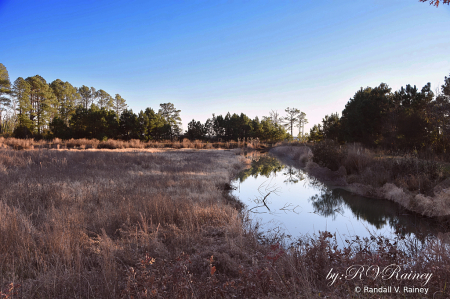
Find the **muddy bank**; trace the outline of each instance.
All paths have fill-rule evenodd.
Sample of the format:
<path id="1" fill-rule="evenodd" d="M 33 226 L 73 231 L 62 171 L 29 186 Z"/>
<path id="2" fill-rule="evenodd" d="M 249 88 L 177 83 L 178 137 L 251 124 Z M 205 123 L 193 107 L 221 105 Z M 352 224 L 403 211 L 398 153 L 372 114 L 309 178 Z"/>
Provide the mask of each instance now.
<path id="1" fill-rule="evenodd" d="M 429 196 L 416 192 L 412 192 L 399 187 L 390 182 L 386 183 L 380 187 L 375 187 L 369 184 L 355 183 L 355 174 L 349 175 L 343 165 L 337 171 L 333 171 L 325 167 L 320 166 L 312 160 L 313 155 L 311 149 L 306 146 L 280 146 L 272 149 L 270 153 L 274 155 L 282 161 L 304 170 L 322 182 L 333 188 L 340 188 L 362 196 L 373 198 L 386 199 L 396 202 L 409 211 L 422 215 L 435 218 L 450 224 L 450 177 L 435 186 L 433 190 L 434 196 Z"/>

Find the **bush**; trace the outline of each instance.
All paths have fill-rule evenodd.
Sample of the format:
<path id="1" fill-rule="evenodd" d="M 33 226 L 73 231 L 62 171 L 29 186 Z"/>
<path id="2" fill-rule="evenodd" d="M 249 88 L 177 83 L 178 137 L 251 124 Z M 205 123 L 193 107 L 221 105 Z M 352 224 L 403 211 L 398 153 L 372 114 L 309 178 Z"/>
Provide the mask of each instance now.
<path id="1" fill-rule="evenodd" d="M 363 148 L 358 144 L 354 144 L 347 147 L 347 155 L 344 161 L 344 165 L 346 169 L 348 174 L 360 174 L 368 167 L 373 164 L 374 160 L 372 154 L 368 150 Z"/>
<path id="2" fill-rule="evenodd" d="M 347 154 L 346 148 L 339 145 L 334 141 L 330 140 L 325 140 L 310 146 L 313 153 L 313 161 L 323 167 L 326 167 L 333 171 L 337 171 L 341 165 L 342 165 Z"/>

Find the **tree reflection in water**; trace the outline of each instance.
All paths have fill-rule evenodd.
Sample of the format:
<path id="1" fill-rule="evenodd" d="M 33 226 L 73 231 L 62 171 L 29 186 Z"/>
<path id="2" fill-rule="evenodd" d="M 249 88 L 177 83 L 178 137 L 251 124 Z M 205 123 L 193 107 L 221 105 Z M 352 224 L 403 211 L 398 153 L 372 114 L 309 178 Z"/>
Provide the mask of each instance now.
<path id="1" fill-rule="evenodd" d="M 332 190 L 326 188 L 322 188 L 321 193 L 316 195 L 312 196 L 309 200 L 314 208 L 314 213 L 318 214 L 325 217 L 330 217 L 330 215 L 334 221 L 336 218 L 336 214 L 339 214 L 343 216 L 344 212 L 343 206 L 344 200 L 336 189 Z"/>
<path id="2" fill-rule="evenodd" d="M 285 166 L 277 159 L 268 155 L 264 155 L 266 156 L 262 156 L 257 160 L 253 160 L 250 168 L 243 171 L 238 175 L 239 182 L 244 182 L 249 176 L 256 178 L 260 175 L 269 178 L 271 174 L 275 175 L 279 172 L 284 169 Z"/>
<path id="3" fill-rule="evenodd" d="M 333 189 L 293 166 L 285 165 L 276 158 L 266 155 L 252 162 L 250 169 L 245 170 L 237 176 L 240 184 L 250 177 L 256 178 L 262 176 L 268 179 L 282 175 L 282 181 L 287 186 L 302 182 L 305 187 L 314 189 L 318 192 L 306 200 L 313 206 L 313 213 L 325 217 L 330 217 L 335 221 L 340 215 L 349 219 L 355 218 L 362 223 L 366 222 L 372 225 L 378 230 L 388 225 L 397 235 L 404 236 L 414 234 L 421 242 L 431 234 L 444 230 L 439 224 L 419 216 L 413 215 L 405 210 L 397 204 L 387 200 L 365 198 L 341 189 Z M 258 189 L 258 193 L 252 201 L 255 205 L 248 210 L 253 213 L 272 214 L 293 212 L 298 215 L 301 211 L 301 207 L 292 202 L 299 194 L 288 194 L 281 197 L 277 204 L 273 204 L 270 200 L 275 195 L 280 195 L 281 187 L 274 184 L 269 180 L 265 180 Z M 287 198 L 289 200 L 283 206 L 282 201 Z"/>
<path id="4" fill-rule="evenodd" d="M 299 182 L 304 180 L 305 178 L 304 173 L 291 166 L 286 166 L 284 170 L 283 175 L 287 177 L 286 178 L 284 181 L 284 183 L 289 184 L 295 184 Z"/>

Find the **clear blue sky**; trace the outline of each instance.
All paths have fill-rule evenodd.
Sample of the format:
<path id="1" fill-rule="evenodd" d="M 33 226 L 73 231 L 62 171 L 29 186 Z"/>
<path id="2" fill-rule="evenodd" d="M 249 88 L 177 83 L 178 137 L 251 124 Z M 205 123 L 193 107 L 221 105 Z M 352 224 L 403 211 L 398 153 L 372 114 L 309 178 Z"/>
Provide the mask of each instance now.
<path id="1" fill-rule="evenodd" d="M 267 115 L 271 109 L 283 112 L 286 107 L 295 107 L 306 113 L 309 120 L 308 128 L 321 121 L 325 114 L 342 111 L 346 103 L 360 87 L 377 86 L 383 81 L 395 90 L 407 84 L 416 85 L 420 88 L 429 81 L 435 89 L 450 72 L 450 6 L 442 5 L 436 8 L 417 0 L 311 1 L 276 0 L 158 1 L 73 1 L 69 0 L 45 1 L 0 0 L 0 62 L 6 66 L 12 81 L 19 77 L 41 75 L 49 82 L 60 79 L 78 87 L 82 85 L 103 89 L 112 95 L 119 93 L 136 113 L 149 106 L 158 111 L 159 103 L 172 102 L 181 112 L 184 129 L 192 118 L 204 122 L 211 114 L 244 113 L 251 117 Z"/>

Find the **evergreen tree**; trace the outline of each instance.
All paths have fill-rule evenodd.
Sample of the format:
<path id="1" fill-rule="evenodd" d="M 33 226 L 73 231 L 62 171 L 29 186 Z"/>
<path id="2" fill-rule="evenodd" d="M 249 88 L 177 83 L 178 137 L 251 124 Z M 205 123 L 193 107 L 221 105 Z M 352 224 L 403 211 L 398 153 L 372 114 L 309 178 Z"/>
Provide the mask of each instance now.
<path id="1" fill-rule="evenodd" d="M 149 122 L 144 122 L 144 124 L 147 124 L 147 140 L 159 140 L 165 138 L 170 138 L 171 129 L 169 124 L 164 118 L 161 114 L 157 113 L 151 108 L 146 108 L 144 113 Z"/>
<path id="2" fill-rule="evenodd" d="M 81 106 L 78 106 L 74 114 L 70 120 L 70 130 L 73 138 L 95 138 L 101 140 L 108 138 L 118 138 L 119 124 L 117 120 L 117 116 L 114 111 L 108 111 L 105 109 L 99 109 L 96 105 L 92 104 L 90 109 L 86 109 Z"/>
<path id="3" fill-rule="evenodd" d="M 187 137 L 192 140 L 198 139 L 202 139 L 205 137 L 206 131 L 204 125 L 202 125 L 200 121 L 196 121 L 193 119 L 192 121 L 188 123 L 188 129 L 186 133 Z"/>
<path id="4" fill-rule="evenodd" d="M 361 142 L 367 145 L 372 145 L 379 144 L 383 139 L 383 126 L 387 115 L 391 108 L 390 94 L 391 90 L 386 83 L 381 83 L 378 87 L 372 88 L 368 87 L 364 89 L 362 88 L 355 93 L 354 97 L 350 99 L 342 113 L 341 122 L 344 140 L 350 142 Z"/>
<path id="5" fill-rule="evenodd" d="M 53 93 L 51 88 L 47 83 L 45 79 L 38 75 L 24 79 L 30 84 L 30 97 L 31 105 L 32 109 L 30 115 L 30 119 L 33 121 L 34 125 L 37 129 L 38 134 L 42 133 L 44 128 L 48 125 L 48 123 L 53 117 L 57 112 L 54 108 L 56 105 L 56 98 Z"/>
<path id="6" fill-rule="evenodd" d="M 111 110 L 113 107 L 113 98 L 105 91 L 101 89 L 96 92 L 96 97 L 98 100 L 97 104 L 100 109 L 103 108 L 104 108 L 107 110 Z"/>
<path id="7" fill-rule="evenodd" d="M 289 108 L 289 107 L 285 109 L 285 111 L 287 114 L 286 116 L 282 118 L 284 122 L 284 126 L 289 130 L 291 131 L 291 136 L 293 136 L 293 129 L 300 113 L 300 110 L 299 110 L 295 108 Z"/>
<path id="8" fill-rule="evenodd" d="M 304 133 L 304 127 L 308 122 L 308 120 L 306 118 L 306 113 L 302 112 L 298 115 L 297 124 L 298 129 L 299 127 L 299 136 L 301 133 L 301 137 L 303 137 Z"/>
<path id="9" fill-rule="evenodd" d="M 149 119 L 147 115 L 141 110 L 138 115 L 137 120 L 137 134 L 139 139 L 146 141 L 150 140 L 149 139 L 148 129 L 150 120 Z"/>
<path id="10" fill-rule="evenodd" d="M 57 116 L 56 117 L 55 116 L 51 122 L 50 121 L 49 127 L 52 134 L 52 137 L 57 138 L 64 139 L 68 139 L 72 136 L 71 135 L 70 129 L 63 119 L 62 119 Z"/>
<path id="11" fill-rule="evenodd" d="M 326 115 L 323 119 L 322 122 L 322 133 L 321 131 L 322 136 L 320 137 L 327 139 L 338 140 L 340 136 L 340 118 L 338 113 L 336 112 L 337 113 L 332 113 L 331 116 Z M 314 133 L 315 133 L 317 137 L 318 132 L 315 129 Z"/>
<path id="12" fill-rule="evenodd" d="M 29 83 L 21 77 L 18 77 L 14 82 L 13 86 L 12 93 L 18 103 L 18 126 L 15 133 L 16 137 L 22 137 L 31 136 L 31 132 L 34 130 L 33 123 L 31 119 L 32 107 L 30 99 L 30 95 L 31 87 Z"/>
<path id="13" fill-rule="evenodd" d="M 3 129 L 2 116 L 4 112 L 6 112 L 7 107 L 9 107 L 12 100 L 8 97 L 11 93 L 11 83 L 9 77 L 8 71 L 4 65 L 0 63 L 0 132 L 1 134 Z"/>
<path id="14" fill-rule="evenodd" d="M 127 107 L 127 105 L 124 99 L 118 94 L 116 94 L 114 99 L 113 100 L 113 109 L 115 112 L 118 118 L 118 120 L 121 114 Z"/>
<path id="15" fill-rule="evenodd" d="M 80 95 L 80 104 L 84 107 L 82 108 L 88 109 L 92 103 L 93 101 L 93 95 L 92 91 L 94 90 L 95 91 L 92 87 L 90 88 L 84 85 L 79 88 L 78 87 L 78 92 Z"/>
<path id="16" fill-rule="evenodd" d="M 57 100 L 57 104 L 58 116 L 61 120 L 63 120 L 66 125 L 68 125 L 70 117 L 74 114 L 76 109 L 77 103 L 81 98 L 81 97 L 76 88 L 72 86 L 69 82 L 64 82 L 58 78 L 57 80 L 53 81 L 50 85 Z"/>
<path id="17" fill-rule="evenodd" d="M 160 108 L 158 112 L 166 121 L 169 124 L 170 128 L 170 139 L 173 139 L 173 137 L 179 136 L 181 132 L 181 119 L 180 114 L 181 110 L 177 110 L 172 103 L 162 103 L 164 104 L 160 104 Z"/>
<path id="18" fill-rule="evenodd" d="M 139 125 L 137 116 L 134 114 L 132 110 L 125 109 L 120 116 L 119 127 L 119 135 L 120 133 L 122 139 L 127 140 L 133 139 L 139 137 L 138 134 Z"/>
<path id="19" fill-rule="evenodd" d="M 314 125 L 310 130 L 309 139 L 307 140 L 314 142 L 318 142 L 322 140 L 323 140 L 324 136 L 323 137 L 323 132 L 320 124 L 316 125 Z"/>

